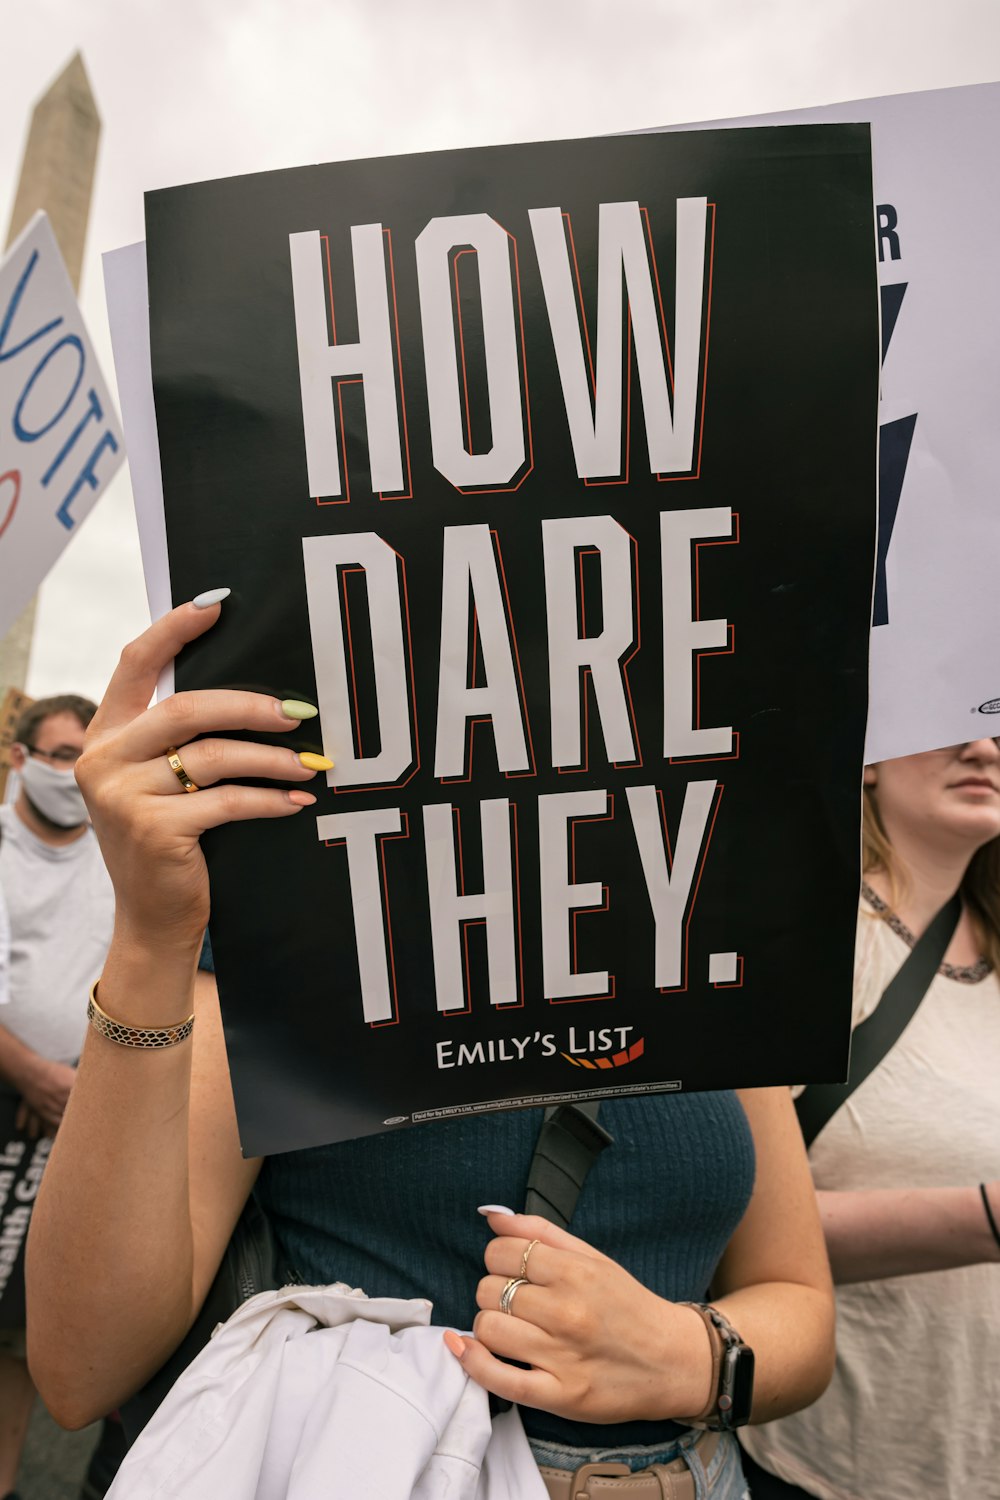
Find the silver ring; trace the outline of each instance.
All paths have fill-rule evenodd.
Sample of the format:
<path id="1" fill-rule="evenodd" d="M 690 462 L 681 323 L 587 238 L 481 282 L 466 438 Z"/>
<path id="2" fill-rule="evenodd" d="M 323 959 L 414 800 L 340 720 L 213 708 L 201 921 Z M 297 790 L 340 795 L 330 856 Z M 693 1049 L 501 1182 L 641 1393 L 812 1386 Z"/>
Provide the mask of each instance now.
<path id="1" fill-rule="evenodd" d="M 512 1307 L 513 1299 L 517 1292 L 522 1286 L 530 1284 L 525 1277 L 514 1277 L 507 1281 L 500 1295 L 499 1310 L 505 1314 L 512 1315 Z"/>
<path id="2" fill-rule="evenodd" d="M 519 1273 L 521 1279 L 527 1280 L 527 1268 L 529 1258 L 533 1250 L 539 1243 L 539 1239 L 533 1239 L 527 1246 L 523 1253 Z"/>

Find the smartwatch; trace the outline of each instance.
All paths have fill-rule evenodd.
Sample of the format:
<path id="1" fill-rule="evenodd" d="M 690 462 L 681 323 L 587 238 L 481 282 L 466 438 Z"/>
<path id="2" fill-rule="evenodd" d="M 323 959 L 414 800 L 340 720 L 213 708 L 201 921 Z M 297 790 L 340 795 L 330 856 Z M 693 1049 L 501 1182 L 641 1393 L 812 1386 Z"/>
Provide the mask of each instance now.
<path id="1" fill-rule="evenodd" d="M 698 1312 L 705 1324 L 712 1346 L 714 1388 L 709 1408 L 688 1424 L 716 1430 L 730 1431 L 749 1422 L 752 1406 L 754 1375 L 754 1354 L 723 1314 L 710 1304 L 688 1302 L 682 1304 Z"/>

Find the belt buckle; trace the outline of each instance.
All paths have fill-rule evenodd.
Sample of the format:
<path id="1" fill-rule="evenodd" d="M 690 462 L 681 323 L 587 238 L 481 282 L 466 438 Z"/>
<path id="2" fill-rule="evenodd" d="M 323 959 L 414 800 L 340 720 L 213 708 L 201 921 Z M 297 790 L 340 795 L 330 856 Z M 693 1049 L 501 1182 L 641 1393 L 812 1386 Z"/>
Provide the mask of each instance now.
<path id="1" fill-rule="evenodd" d="M 593 1462 L 583 1464 L 575 1471 L 572 1481 L 572 1500 L 589 1500 L 589 1483 L 593 1477 L 609 1478 L 624 1477 L 632 1473 L 629 1465 L 618 1462 Z"/>

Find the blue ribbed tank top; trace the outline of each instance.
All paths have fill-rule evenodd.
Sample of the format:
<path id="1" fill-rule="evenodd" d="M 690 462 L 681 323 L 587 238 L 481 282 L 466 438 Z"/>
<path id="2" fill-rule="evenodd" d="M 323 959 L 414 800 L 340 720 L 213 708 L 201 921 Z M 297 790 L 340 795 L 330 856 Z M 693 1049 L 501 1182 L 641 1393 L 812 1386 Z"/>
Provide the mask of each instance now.
<path id="1" fill-rule="evenodd" d="M 529 1166 L 542 1120 L 542 1110 L 524 1110 L 428 1124 L 368 1138 L 268 1158 L 255 1188 L 293 1273 L 305 1284 L 344 1281 L 375 1296 L 422 1297 L 434 1302 L 433 1323 L 469 1330 L 476 1313 L 475 1294 L 490 1230 L 476 1209 L 483 1202 L 523 1207 Z M 657 1095 L 602 1103 L 601 1122 L 615 1138 L 587 1177 L 571 1226 L 573 1232 L 617 1261 L 646 1286 L 669 1300 L 703 1300 L 720 1256 L 747 1207 L 754 1179 L 753 1141 L 744 1112 L 733 1092 Z M 529 1436 L 580 1447 L 667 1445 L 679 1430 L 674 1423 L 635 1422 L 614 1427 L 571 1423 L 547 1413 L 521 1409 Z"/>

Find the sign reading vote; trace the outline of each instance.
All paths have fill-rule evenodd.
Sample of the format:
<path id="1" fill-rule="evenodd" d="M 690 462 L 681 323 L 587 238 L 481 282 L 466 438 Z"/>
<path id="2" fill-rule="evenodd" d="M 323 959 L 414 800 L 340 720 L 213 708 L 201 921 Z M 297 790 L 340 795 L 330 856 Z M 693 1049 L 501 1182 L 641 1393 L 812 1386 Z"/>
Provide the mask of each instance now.
<path id="1" fill-rule="evenodd" d="M 879 335 L 868 128 L 844 126 L 540 144 L 308 168 L 169 190 L 146 198 L 151 347 L 172 587 L 178 601 L 222 580 L 234 590 L 219 624 L 178 662 L 177 687 L 239 686 L 316 701 L 320 715 L 287 739 L 335 760 L 315 807 L 288 821 L 234 825 L 206 838 L 213 890 L 212 928 L 237 1105 L 247 1152 L 282 1150 L 449 1116 L 569 1097 L 839 1078 L 846 1072 L 858 865 L 858 821 L 874 542 Z"/>
<path id="2" fill-rule="evenodd" d="M 39 212 L 15 242 L 0 267 L 0 633 L 5 631 L 25 606 L 124 459 L 121 434 L 48 218 Z"/>

